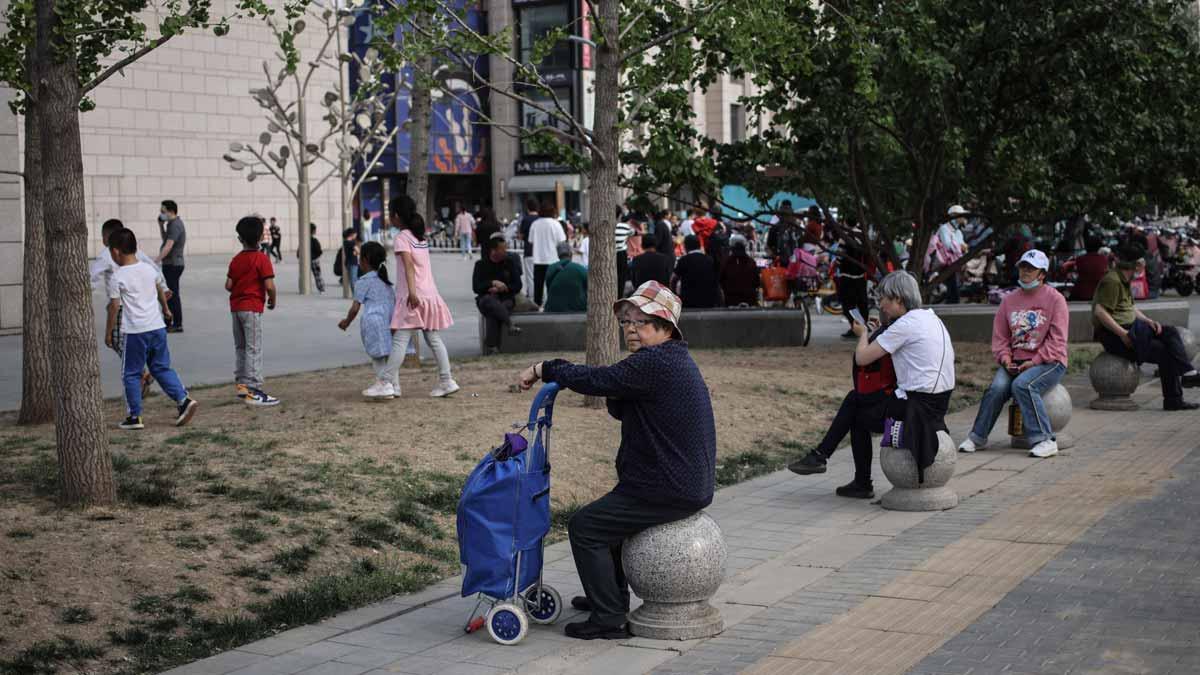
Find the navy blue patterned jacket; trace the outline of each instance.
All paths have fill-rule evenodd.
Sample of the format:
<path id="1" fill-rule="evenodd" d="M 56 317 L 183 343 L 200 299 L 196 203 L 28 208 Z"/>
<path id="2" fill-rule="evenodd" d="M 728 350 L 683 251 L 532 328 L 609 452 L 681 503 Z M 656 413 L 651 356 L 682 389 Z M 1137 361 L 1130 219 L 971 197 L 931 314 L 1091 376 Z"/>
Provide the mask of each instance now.
<path id="1" fill-rule="evenodd" d="M 616 459 L 618 479 L 617 492 L 649 502 L 699 510 L 711 503 L 715 486 L 715 425 L 708 388 L 685 343 L 676 339 L 657 346 L 643 348 L 612 366 L 589 367 L 558 359 L 543 363 L 542 379 L 585 395 L 606 397 L 610 414 L 621 422 L 621 442 Z"/>

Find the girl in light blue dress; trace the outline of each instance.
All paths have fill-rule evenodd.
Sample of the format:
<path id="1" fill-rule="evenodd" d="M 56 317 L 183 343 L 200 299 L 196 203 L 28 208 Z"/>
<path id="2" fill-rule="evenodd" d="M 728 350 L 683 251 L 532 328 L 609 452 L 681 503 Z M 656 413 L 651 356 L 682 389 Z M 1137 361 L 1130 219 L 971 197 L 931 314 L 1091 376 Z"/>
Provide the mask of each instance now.
<path id="1" fill-rule="evenodd" d="M 388 365 L 392 344 L 392 336 L 390 326 L 395 303 L 395 291 L 388 277 L 385 263 L 387 255 L 383 246 L 376 242 L 368 242 L 362 246 L 360 256 L 361 273 L 355 285 L 354 300 L 347 315 L 337 326 L 345 331 L 361 310 L 363 315 L 360 324 L 362 341 L 366 352 L 371 359 L 376 373 L 376 382 L 361 393 L 370 400 L 388 400 L 400 395 L 400 386 L 397 369 Z"/>

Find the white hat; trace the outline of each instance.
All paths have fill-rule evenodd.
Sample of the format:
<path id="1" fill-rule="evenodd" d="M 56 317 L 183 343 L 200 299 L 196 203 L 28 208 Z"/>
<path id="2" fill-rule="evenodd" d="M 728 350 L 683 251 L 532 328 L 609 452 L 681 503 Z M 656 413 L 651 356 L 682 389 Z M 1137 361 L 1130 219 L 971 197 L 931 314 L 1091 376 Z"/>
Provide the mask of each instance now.
<path id="1" fill-rule="evenodd" d="M 1032 249 L 1023 254 L 1017 264 L 1025 263 L 1037 269 L 1044 271 L 1048 271 L 1049 265 L 1049 261 L 1046 255 L 1038 249 Z"/>
<path id="2" fill-rule="evenodd" d="M 948 211 L 948 215 L 951 216 L 965 215 L 967 212 L 963 206 L 959 205 L 952 205 Z"/>

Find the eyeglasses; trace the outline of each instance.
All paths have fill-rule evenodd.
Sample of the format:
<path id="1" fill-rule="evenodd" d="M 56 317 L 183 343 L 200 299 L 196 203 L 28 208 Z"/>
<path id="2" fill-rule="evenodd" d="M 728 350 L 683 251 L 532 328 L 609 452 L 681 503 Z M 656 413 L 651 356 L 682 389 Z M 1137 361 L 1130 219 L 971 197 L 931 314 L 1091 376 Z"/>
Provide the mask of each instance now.
<path id="1" fill-rule="evenodd" d="M 638 330 L 651 323 L 649 320 L 637 320 L 621 319 L 617 322 L 621 328 L 625 329 L 631 326 Z"/>

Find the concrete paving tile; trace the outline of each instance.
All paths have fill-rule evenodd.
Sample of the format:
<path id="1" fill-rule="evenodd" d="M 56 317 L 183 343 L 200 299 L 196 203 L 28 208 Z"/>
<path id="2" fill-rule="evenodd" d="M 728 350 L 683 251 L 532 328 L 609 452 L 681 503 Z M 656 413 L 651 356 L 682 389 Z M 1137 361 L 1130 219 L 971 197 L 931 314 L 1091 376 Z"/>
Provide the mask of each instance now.
<path id="1" fill-rule="evenodd" d="M 911 512 L 887 511 L 881 514 L 872 514 L 867 520 L 857 523 L 848 529 L 847 534 L 896 536 L 908 529 L 933 517 L 937 512 Z"/>
<path id="2" fill-rule="evenodd" d="M 360 665 L 370 668 L 382 667 L 397 660 L 408 652 L 394 651 L 389 649 L 367 648 L 361 648 L 338 657 L 335 661 L 351 664 Z"/>
<path id="3" fill-rule="evenodd" d="M 372 668 L 368 666 L 335 661 L 330 661 L 300 672 L 303 675 L 361 675 Z"/>
<path id="4" fill-rule="evenodd" d="M 732 604 L 770 606 L 790 595 L 827 576 L 834 571 L 828 568 L 791 566 L 776 560 L 754 569 L 744 583 L 739 584 L 735 582 L 724 584 L 718 591 L 715 599 Z"/>
<path id="5" fill-rule="evenodd" d="M 269 660 L 267 656 L 236 650 L 232 650 L 167 671 L 164 675 L 223 675 Z"/>
<path id="6" fill-rule="evenodd" d="M 815 567 L 837 568 L 842 566 L 866 552 L 888 541 L 889 537 L 869 535 L 851 535 L 847 534 L 814 541 L 804 545 L 784 555 L 783 558 L 788 564 Z"/>
<path id="7" fill-rule="evenodd" d="M 580 675 L 612 675 L 616 673 L 645 673 L 676 656 L 675 652 L 624 646 L 617 646 L 592 659 L 576 665 L 570 672 Z"/>

